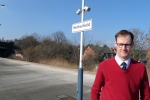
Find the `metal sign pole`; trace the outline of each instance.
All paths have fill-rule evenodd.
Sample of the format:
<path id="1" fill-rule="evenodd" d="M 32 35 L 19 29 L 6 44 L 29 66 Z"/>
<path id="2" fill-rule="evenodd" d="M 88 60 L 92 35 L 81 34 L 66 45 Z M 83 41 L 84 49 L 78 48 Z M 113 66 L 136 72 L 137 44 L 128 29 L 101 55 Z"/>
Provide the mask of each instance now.
<path id="1" fill-rule="evenodd" d="M 80 59 L 79 63 L 78 76 L 78 100 L 82 100 L 83 98 L 83 69 L 82 65 L 83 57 L 83 41 L 84 31 L 81 31 L 81 35 L 80 44 Z M 82 9 L 81 22 L 85 21 L 84 20 L 84 0 L 82 0 Z"/>

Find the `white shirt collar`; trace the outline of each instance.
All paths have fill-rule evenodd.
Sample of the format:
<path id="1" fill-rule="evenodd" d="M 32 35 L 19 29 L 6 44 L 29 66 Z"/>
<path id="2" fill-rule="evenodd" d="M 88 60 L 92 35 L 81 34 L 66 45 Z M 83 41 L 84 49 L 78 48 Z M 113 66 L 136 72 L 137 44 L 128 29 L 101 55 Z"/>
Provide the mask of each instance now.
<path id="1" fill-rule="evenodd" d="M 115 59 L 116 61 L 121 68 L 124 67 L 120 65 L 124 62 L 127 64 L 126 68 L 128 68 L 131 61 L 131 58 L 127 59 L 128 60 L 122 61 L 116 54 Z"/>

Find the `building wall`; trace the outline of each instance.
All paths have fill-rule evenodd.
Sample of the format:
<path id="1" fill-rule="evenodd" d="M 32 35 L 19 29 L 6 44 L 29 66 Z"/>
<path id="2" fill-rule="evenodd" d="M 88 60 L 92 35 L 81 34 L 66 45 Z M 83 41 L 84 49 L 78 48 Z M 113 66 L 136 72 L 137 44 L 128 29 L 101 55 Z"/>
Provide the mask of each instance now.
<path id="1" fill-rule="evenodd" d="M 84 56 L 83 54 L 84 59 L 88 58 L 90 56 L 94 56 L 95 53 L 94 52 L 89 46 L 84 52 Z"/>

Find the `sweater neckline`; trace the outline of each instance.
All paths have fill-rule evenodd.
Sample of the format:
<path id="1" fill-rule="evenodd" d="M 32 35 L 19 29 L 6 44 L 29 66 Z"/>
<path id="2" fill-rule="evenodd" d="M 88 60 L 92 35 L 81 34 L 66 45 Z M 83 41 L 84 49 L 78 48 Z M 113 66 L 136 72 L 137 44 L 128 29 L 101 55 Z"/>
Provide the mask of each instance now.
<path id="1" fill-rule="evenodd" d="M 115 59 L 114 57 L 114 62 L 115 62 L 119 70 L 121 70 L 121 72 L 126 73 L 130 70 L 132 63 L 132 58 L 129 65 L 127 69 L 125 70 L 123 70 L 120 66 L 120 64 L 119 66 Z"/>

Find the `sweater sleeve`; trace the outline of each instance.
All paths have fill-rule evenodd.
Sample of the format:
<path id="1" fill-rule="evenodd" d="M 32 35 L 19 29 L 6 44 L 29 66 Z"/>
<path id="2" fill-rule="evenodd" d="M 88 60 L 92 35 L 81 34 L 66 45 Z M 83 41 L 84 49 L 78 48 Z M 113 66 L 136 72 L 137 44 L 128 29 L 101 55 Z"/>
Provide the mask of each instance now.
<path id="1" fill-rule="evenodd" d="M 140 100 L 150 100 L 150 90 L 148 78 L 146 69 L 144 66 L 144 71 L 143 78 L 141 82 L 140 91 L 140 97 L 141 95 Z"/>
<path id="2" fill-rule="evenodd" d="M 100 64 L 98 68 L 97 73 L 95 79 L 95 80 L 91 89 L 91 100 L 99 100 L 100 98 L 101 88 L 103 87 L 104 83 L 104 77 L 102 69 L 104 67 Z"/>

